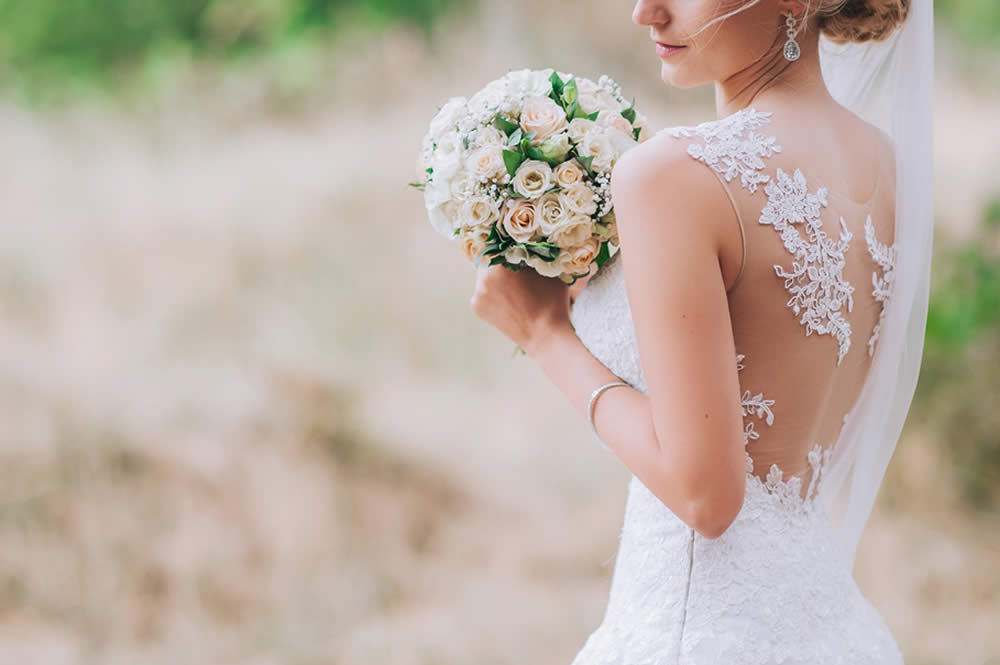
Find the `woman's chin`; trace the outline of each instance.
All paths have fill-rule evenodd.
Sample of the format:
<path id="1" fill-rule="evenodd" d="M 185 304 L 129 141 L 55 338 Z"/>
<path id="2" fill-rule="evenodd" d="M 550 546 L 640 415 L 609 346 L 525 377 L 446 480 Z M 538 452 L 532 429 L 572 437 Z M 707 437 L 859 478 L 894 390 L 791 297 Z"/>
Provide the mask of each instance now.
<path id="1" fill-rule="evenodd" d="M 705 81 L 693 80 L 684 74 L 676 68 L 664 63 L 661 68 L 661 80 L 669 86 L 681 89 L 686 89 L 696 87 L 702 85 Z"/>

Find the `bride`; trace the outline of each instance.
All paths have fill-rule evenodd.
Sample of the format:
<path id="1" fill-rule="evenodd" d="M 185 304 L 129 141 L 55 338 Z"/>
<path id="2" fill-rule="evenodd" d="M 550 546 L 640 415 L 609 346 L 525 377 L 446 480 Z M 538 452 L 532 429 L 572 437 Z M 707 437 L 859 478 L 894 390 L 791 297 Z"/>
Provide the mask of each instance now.
<path id="1" fill-rule="evenodd" d="M 665 83 L 686 88 L 714 81 L 718 117 L 692 126 L 671 127 L 627 153 L 614 168 L 612 185 L 621 250 L 580 288 L 524 271 L 479 267 L 472 310 L 520 345 L 589 421 L 600 441 L 633 473 L 605 617 L 575 658 L 574 665 L 769 664 L 800 665 L 902 663 L 900 650 L 881 617 L 859 590 L 851 574 L 855 550 L 911 401 L 923 342 L 931 243 L 932 0 L 638 0 L 631 19 L 647 28 Z"/>

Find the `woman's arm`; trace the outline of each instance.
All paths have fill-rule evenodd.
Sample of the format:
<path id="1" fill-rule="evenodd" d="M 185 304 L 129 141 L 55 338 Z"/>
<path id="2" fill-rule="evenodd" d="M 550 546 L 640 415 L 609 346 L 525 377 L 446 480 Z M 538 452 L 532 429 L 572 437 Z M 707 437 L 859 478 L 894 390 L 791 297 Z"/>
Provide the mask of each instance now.
<path id="1" fill-rule="evenodd" d="M 720 248 L 726 232 L 735 233 L 732 206 L 714 175 L 683 152 L 683 143 L 664 143 L 665 138 L 650 140 L 626 153 L 613 170 L 612 185 L 626 287 L 648 393 L 622 387 L 604 391 L 596 403 L 594 422 L 599 435 L 632 472 L 676 515 L 704 536 L 714 538 L 724 533 L 741 509 L 746 482 L 740 392 L 726 290 L 720 263 Z M 524 348 L 585 418 L 592 390 L 617 378 L 578 339 L 568 317 L 569 291 L 561 282 L 526 271 L 515 273 L 498 266 L 480 268 L 472 304 L 474 311 Z"/>
<path id="2" fill-rule="evenodd" d="M 635 475 L 679 517 L 706 537 L 716 537 L 726 530 L 741 509 L 745 485 L 745 462 L 740 394 L 726 290 L 719 259 L 722 233 L 734 231 L 732 207 L 713 174 L 683 153 L 683 145 L 661 141 L 629 152 L 616 166 L 612 180 L 627 292 L 649 396 L 625 387 L 608 390 L 599 397 L 594 414 L 595 426 L 601 437 Z M 530 352 L 548 376 L 585 416 L 591 390 L 615 378 L 570 331 L 562 328 L 541 339 Z"/>

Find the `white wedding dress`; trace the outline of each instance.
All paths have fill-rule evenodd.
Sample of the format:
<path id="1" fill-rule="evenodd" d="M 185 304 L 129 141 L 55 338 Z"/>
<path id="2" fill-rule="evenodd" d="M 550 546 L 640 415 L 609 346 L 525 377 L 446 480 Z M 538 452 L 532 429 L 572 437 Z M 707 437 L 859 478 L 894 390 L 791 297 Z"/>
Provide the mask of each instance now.
<path id="1" fill-rule="evenodd" d="M 877 186 L 870 200 L 860 204 L 817 185 L 838 182 L 836 168 L 817 159 L 814 167 L 800 169 L 791 148 L 802 135 L 783 131 L 773 114 L 749 108 L 719 120 L 661 131 L 663 141 L 685 141 L 687 153 L 717 174 L 740 219 L 746 253 L 745 268 L 729 297 L 743 402 L 748 481 L 742 510 L 728 530 L 716 540 L 702 537 L 670 511 L 636 476 L 632 475 L 606 612 L 600 625 L 590 635 L 571 665 L 857 665 L 902 663 L 901 652 L 883 620 L 856 585 L 848 564 L 837 554 L 827 513 L 816 499 L 832 447 L 862 387 L 879 334 L 885 304 L 892 295 L 896 248 L 879 241 L 893 238 L 894 212 L 891 188 Z M 594 275 L 576 299 L 570 317 L 581 341 L 611 371 L 645 394 L 646 386 L 637 349 L 619 252 Z M 881 167 L 879 181 L 895 177 L 891 166 Z"/>

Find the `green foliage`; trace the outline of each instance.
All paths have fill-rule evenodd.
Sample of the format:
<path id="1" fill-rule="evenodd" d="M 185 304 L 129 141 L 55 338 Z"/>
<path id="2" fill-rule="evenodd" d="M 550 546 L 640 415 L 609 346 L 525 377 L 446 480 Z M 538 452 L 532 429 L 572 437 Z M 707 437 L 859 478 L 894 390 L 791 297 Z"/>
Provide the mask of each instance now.
<path id="1" fill-rule="evenodd" d="M 969 506 L 983 511 L 1000 508 L 1000 411 L 994 407 L 1000 400 L 1000 382 L 997 378 L 997 369 L 1000 365 L 1000 202 L 999 198 L 987 207 L 979 235 L 966 245 L 938 251 L 928 317 L 924 357 L 916 398 L 915 414 L 938 435 L 953 467 L 963 497 Z"/>
<path id="2" fill-rule="evenodd" d="M 349 21 L 378 28 L 395 21 L 406 22 L 428 31 L 440 14 L 464 0 L 0 0 L 0 25 L 4 26 L 0 46 L 0 69 L 9 75 L 53 83 L 80 76 L 102 79 L 119 71 L 137 68 L 158 52 L 180 50 L 199 56 L 225 57 L 270 49 L 284 41 L 297 39 L 306 34 L 329 35 Z"/>
<path id="3" fill-rule="evenodd" d="M 935 0 L 934 4 L 936 16 L 951 25 L 958 36 L 985 43 L 1000 44 L 1000 3 L 995 0 Z"/>

